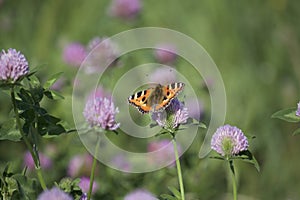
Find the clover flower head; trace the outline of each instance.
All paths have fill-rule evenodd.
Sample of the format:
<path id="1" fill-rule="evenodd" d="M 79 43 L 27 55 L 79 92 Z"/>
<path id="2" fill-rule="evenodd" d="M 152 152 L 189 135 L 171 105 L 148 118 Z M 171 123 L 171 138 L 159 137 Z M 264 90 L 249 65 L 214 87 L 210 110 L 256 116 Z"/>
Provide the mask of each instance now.
<path id="1" fill-rule="evenodd" d="M 73 198 L 68 194 L 62 191 L 61 189 L 55 187 L 50 190 L 46 190 L 43 192 L 38 196 L 38 200 L 73 200 Z"/>
<path id="2" fill-rule="evenodd" d="M 132 20 L 133 19 L 140 13 L 142 5 L 141 4 L 140 0 L 113 0 L 111 3 L 111 4 L 108 11 L 109 15 L 122 19 L 128 20 Z"/>
<path id="3" fill-rule="evenodd" d="M 239 153 L 248 149 L 248 142 L 247 138 L 240 129 L 234 126 L 226 125 L 225 125 L 218 128 L 212 137 L 211 142 L 211 148 L 223 156 L 233 156 L 239 154 Z"/>
<path id="4" fill-rule="evenodd" d="M 29 68 L 28 63 L 25 57 L 21 52 L 14 49 L 8 49 L 7 52 L 3 49 L 1 53 L 0 51 L 0 80 L 16 82 L 19 78 L 29 73 Z"/>
<path id="5" fill-rule="evenodd" d="M 82 44 L 78 43 L 71 43 L 67 45 L 66 45 L 63 51 L 63 59 L 65 63 L 71 66 L 76 67 L 80 67 L 81 63 L 83 62 L 87 55 L 86 49 L 85 48 Z"/>
<path id="6" fill-rule="evenodd" d="M 300 118 L 300 103 L 299 101 L 297 105 L 296 116 L 299 116 Z"/>
<path id="7" fill-rule="evenodd" d="M 158 199 L 154 197 L 153 194 L 152 195 L 149 191 L 142 189 L 137 189 L 133 191 L 128 194 L 124 197 L 124 200 L 156 200 Z"/>
<path id="8" fill-rule="evenodd" d="M 101 129 L 110 130 L 116 130 L 120 125 L 120 123 L 116 123 L 115 119 L 115 115 L 119 112 L 117 107 L 116 109 L 112 100 L 105 97 L 103 98 L 96 97 L 94 98 L 89 98 L 86 104 L 83 114 L 86 120 L 89 124 L 89 125 L 93 127 L 96 126 L 103 128 Z"/>
<path id="9" fill-rule="evenodd" d="M 173 99 L 169 106 L 164 110 L 159 112 L 156 112 L 152 113 L 152 119 L 158 123 L 158 125 L 166 129 L 174 130 L 176 128 L 181 124 L 186 123 L 189 116 L 188 113 L 188 109 L 184 106 L 185 105 L 176 98 L 174 99 Z"/>

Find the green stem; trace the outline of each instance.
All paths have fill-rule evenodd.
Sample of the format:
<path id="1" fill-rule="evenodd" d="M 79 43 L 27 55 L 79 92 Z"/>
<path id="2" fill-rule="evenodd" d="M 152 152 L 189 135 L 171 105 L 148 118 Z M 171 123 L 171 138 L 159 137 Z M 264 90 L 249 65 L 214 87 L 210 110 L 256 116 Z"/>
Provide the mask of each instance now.
<path id="1" fill-rule="evenodd" d="M 20 119 L 18 110 L 17 110 L 15 94 L 14 89 L 14 87 L 12 87 L 11 90 L 11 98 L 16 119 L 16 123 L 20 133 L 21 133 L 23 139 L 34 161 L 36 170 L 37 171 L 37 175 L 40 183 L 43 190 L 46 190 L 47 188 L 43 177 L 41 172 L 41 168 L 40 165 L 39 160 L 36 154 L 35 154 L 31 144 L 30 143 L 28 139 L 23 131 Z"/>
<path id="2" fill-rule="evenodd" d="M 42 174 L 41 167 L 39 166 L 37 166 L 35 167 L 38 178 L 39 181 L 43 190 L 47 190 L 47 186 L 46 185 Z"/>
<path id="3" fill-rule="evenodd" d="M 88 194 L 88 200 L 90 200 L 92 192 L 93 185 L 94 179 L 94 175 L 97 162 L 97 154 L 100 142 L 100 140 L 98 136 L 97 143 L 95 149 L 95 151 L 93 159 L 92 170 L 91 168 L 90 182 Z"/>
<path id="4" fill-rule="evenodd" d="M 235 174 L 233 162 L 234 161 L 230 160 L 229 163 L 230 172 L 232 181 L 233 195 L 233 200 L 237 200 L 237 186 L 235 176 Z"/>
<path id="5" fill-rule="evenodd" d="M 181 196 L 181 200 L 185 200 L 184 193 L 184 189 L 182 175 L 180 162 L 178 152 L 176 141 L 174 136 L 172 140 L 173 143 L 175 155 L 177 170 L 177 171 L 179 182 Z"/>

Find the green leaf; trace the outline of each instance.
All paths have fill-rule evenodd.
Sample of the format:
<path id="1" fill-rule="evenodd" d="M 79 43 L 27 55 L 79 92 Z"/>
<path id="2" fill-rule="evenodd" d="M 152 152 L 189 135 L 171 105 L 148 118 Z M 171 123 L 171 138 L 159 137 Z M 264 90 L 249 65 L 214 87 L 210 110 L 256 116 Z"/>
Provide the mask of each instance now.
<path id="1" fill-rule="evenodd" d="M 18 109 L 21 110 L 28 110 L 33 108 L 31 107 L 33 107 L 31 102 L 27 102 L 18 100 L 16 100 L 16 104 Z"/>
<path id="2" fill-rule="evenodd" d="M 20 114 L 20 116 L 22 119 L 26 119 L 26 122 L 29 123 L 33 122 L 35 118 L 35 113 L 33 109 L 30 109 L 26 110 Z"/>
<path id="3" fill-rule="evenodd" d="M 165 200 L 179 200 L 177 198 L 168 194 L 163 194 L 159 196 L 161 197 Z M 181 199 L 181 198 L 180 197 L 180 199 Z"/>
<path id="4" fill-rule="evenodd" d="M 46 90 L 45 92 L 44 90 L 44 95 L 50 99 L 53 100 L 61 100 L 65 98 L 58 92 L 53 90 Z"/>
<path id="5" fill-rule="evenodd" d="M 277 118 L 288 122 L 292 122 L 295 123 L 300 122 L 300 117 L 296 116 L 296 109 L 298 109 L 294 107 L 292 108 L 284 109 L 279 111 L 275 113 L 270 117 L 275 118 Z"/>
<path id="6" fill-rule="evenodd" d="M 55 135 L 59 135 L 66 132 L 65 128 L 60 124 L 57 124 L 62 121 L 60 119 L 55 117 L 48 114 L 41 116 L 39 116 L 37 121 L 39 122 L 37 124 L 38 132 L 41 136 L 45 136 L 47 134 L 51 136 Z"/>
<path id="7" fill-rule="evenodd" d="M 25 76 L 28 77 L 29 77 L 35 74 L 36 72 L 37 74 L 37 68 L 35 68 L 29 71 L 32 71 Z"/>
<path id="8" fill-rule="evenodd" d="M 293 133 L 293 135 L 297 135 L 300 134 L 300 128 L 296 129 Z"/>
<path id="9" fill-rule="evenodd" d="M 23 88 L 21 88 L 19 92 L 16 94 L 21 98 L 22 102 L 32 105 L 31 104 L 33 103 L 32 99 L 30 95 L 30 92 L 26 90 Z"/>
<path id="10" fill-rule="evenodd" d="M 35 103 L 37 103 L 41 102 L 42 98 L 43 100 L 43 95 L 44 89 L 39 85 L 35 87 L 31 89 L 30 88 L 30 93 L 32 98 Z"/>
<path id="11" fill-rule="evenodd" d="M 47 130 L 48 135 L 59 135 L 66 132 L 66 131 L 62 125 L 58 124 L 57 125 L 53 125 L 48 127 Z"/>
<path id="12" fill-rule="evenodd" d="M 39 80 L 35 75 L 31 75 L 33 76 L 27 77 L 30 81 L 30 83 L 33 87 L 40 86 L 41 85 Z"/>
<path id="13" fill-rule="evenodd" d="M 9 90 L 10 89 L 15 85 L 20 85 L 17 83 L 9 83 L 1 81 L 0 82 L 0 89 L 5 90 Z"/>
<path id="14" fill-rule="evenodd" d="M 220 160 L 225 160 L 225 158 L 220 156 L 211 156 L 208 158 Z"/>
<path id="15" fill-rule="evenodd" d="M 4 170 L 2 174 L 3 177 L 10 177 L 14 174 L 11 172 L 10 171 L 11 165 L 9 164 L 11 163 L 7 163 Z"/>
<path id="16" fill-rule="evenodd" d="M 18 189 L 19 195 L 21 198 L 22 199 L 35 199 L 37 194 L 36 195 L 37 188 L 38 190 L 38 185 L 36 179 L 32 179 L 25 176 L 21 174 L 16 174 L 12 176 L 17 182 L 18 184 Z"/>
<path id="17" fill-rule="evenodd" d="M 158 137 L 162 135 L 170 133 L 165 129 L 161 129 L 155 136 L 156 137 Z"/>
<path id="18" fill-rule="evenodd" d="M 201 128 L 207 129 L 207 126 L 203 123 L 193 118 L 188 118 L 187 123 L 183 124 L 186 125 L 196 125 L 200 127 Z"/>
<path id="19" fill-rule="evenodd" d="M 169 186 L 168 188 L 177 199 L 181 199 L 181 194 L 176 188 Z"/>
<path id="20" fill-rule="evenodd" d="M 0 140 L 8 140 L 16 142 L 21 140 L 22 137 L 20 133 L 16 128 L 16 126 L 15 119 L 11 119 L 1 124 L 0 129 Z"/>
<path id="21" fill-rule="evenodd" d="M 6 176 L 5 181 L 7 185 L 7 190 L 9 194 L 13 194 L 16 190 L 17 192 L 18 187 L 17 182 L 13 177 L 7 177 Z"/>
<path id="22" fill-rule="evenodd" d="M 63 178 L 58 185 L 59 188 L 63 190 L 63 191 L 72 195 L 74 199 L 80 199 L 80 198 L 82 194 L 81 188 L 78 185 L 80 181 L 80 179 L 77 179 L 73 180 L 70 178 Z"/>
<path id="23" fill-rule="evenodd" d="M 41 117 L 43 118 L 43 119 L 50 124 L 55 124 L 61 121 L 60 119 L 51 115 L 47 114 Z"/>
<path id="24" fill-rule="evenodd" d="M 207 129 L 207 128 L 206 124 L 205 124 L 201 122 L 199 122 L 198 125 L 200 128 Z"/>
<path id="25" fill-rule="evenodd" d="M 61 72 L 57 73 L 53 75 L 45 82 L 44 87 L 45 89 L 49 89 L 61 76 L 63 73 L 64 72 Z"/>
<path id="26" fill-rule="evenodd" d="M 257 161 L 252 153 L 248 150 L 244 151 L 243 151 L 238 154 L 239 155 L 231 158 L 234 159 L 240 159 L 246 162 L 253 164 L 256 169 L 259 173 L 260 169 L 260 167 Z"/>

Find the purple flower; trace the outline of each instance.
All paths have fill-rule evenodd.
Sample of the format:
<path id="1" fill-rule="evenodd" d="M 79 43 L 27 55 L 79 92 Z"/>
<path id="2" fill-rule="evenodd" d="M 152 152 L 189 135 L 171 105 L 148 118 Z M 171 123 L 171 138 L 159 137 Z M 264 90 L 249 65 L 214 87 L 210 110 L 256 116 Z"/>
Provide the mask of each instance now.
<path id="1" fill-rule="evenodd" d="M 149 80 L 150 82 L 159 83 L 163 85 L 170 83 L 176 82 L 176 75 L 175 71 L 170 68 L 166 67 L 160 67 L 162 68 L 158 68 L 153 72 L 149 75 Z"/>
<path id="2" fill-rule="evenodd" d="M 90 178 L 86 177 L 82 177 L 80 180 L 80 181 L 78 185 L 81 189 L 83 193 L 88 193 L 89 189 L 90 182 Z M 98 189 L 98 185 L 95 181 L 93 182 L 92 193 L 94 194 Z"/>
<path id="3" fill-rule="evenodd" d="M 79 200 L 88 200 L 88 198 L 87 193 L 83 193 Z"/>
<path id="4" fill-rule="evenodd" d="M 172 163 L 168 166 L 170 167 L 174 167 L 175 165 L 175 160 L 176 160 L 174 152 L 174 148 L 170 140 L 166 139 L 162 139 L 164 140 L 157 141 L 153 141 L 148 144 L 147 148 L 148 152 L 152 152 L 159 151 L 159 153 L 157 154 L 152 154 L 149 160 L 151 164 L 154 164 L 159 166 L 164 163 Z M 179 144 L 177 146 L 179 154 L 181 154 L 181 148 Z"/>
<path id="5" fill-rule="evenodd" d="M 299 116 L 300 118 L 300 101 L 297 105 L 296 116 Z"/>
<path id="6" fill-rule="evenodd" d="M 72 43 L 65 46 L 65 47 L 63 51 L 63 59 L 65 62 L 67 64 L 71 66 L 78 67 L 80 67 L 81 64 L 86 57 L 87 55 L 86 51 L 84 46 L 79 43 Z"/>
<path id="7" fill-rule="evenodd" d="M 87 101 L 83 114 L 86 120 L 89 124 L 91 126 L 97 126 L 107 130 L 115 130 L 121 125 L 118 123 L 116 123 L 115 118 L 115 114 L 119 112 L 117 107 L 116 109 L 112 100 L 107 98 L 95 97 L 96 98 L 91 98 Z"/>
<path id="8" fill-rule="evenodd" d="M 106 66 L 115 66 L 116 63 L 117 65 L 117 58 L 118 58 L 120 54 L 117 45 L 114 43 L 108 38 L 102 37 L 104 38 L 95 37 L 89 42 L 88 46 L 88 50 L 90 53 L 87 60 L 86 61 L 85 71 L 88 75 L 89 74 L 97 72 L 101 72 L 104 68 Z"/>
<path id="9" fill-rule="evenodd" d="M 43 169 L 48 169 L 52 167 L 52 162 L 50 158 L 43 154 L 44 153 L 39 152 L 39 156 L 40 164 Z M 30 152 L 28 150 L 24 155 L 24 165 L 28 167 L 29 170 L 33 170 L 35 169 L 35 165 L 34 160 L 33 160 Z"/>
<path id="10" fill-rule="evenodd" d="M 157 200 L 157 198 L 155 198 L 153 194 L 152 195 L 149 191 L 142 189 L 137 189 L 133 191 L 128 194 L 124 197 L 124 200 Z"/>
<path id="11" fill-rule="evenodd" d="M 29 70 L 28 63 L 25 57 L 20 51 L 16 51 L 15 49 L 8 49 L 6 53 L 4 49 L 0 54 L 0 80 L 16 82 L 19 78 L 27 74 L 28 74 Z"/>
<path id="12" fill-rule="evenodd" d="M 116 17 L 121 19 L 130 20 L 134 19 L 140 12 L 142 7 L 141 4 L 140 0 L 112 0 L 108 11 L 110 16 Z"/>
<path id="13" fill-rule="evenodd" d="M 168 130 L 173 130 L 179 126 L 181 124 L 186 123 L 189 116 L 188 113 L 188 109 L 185 107 L 183 106 L 185 105 L 176 98 L 174 99 L 173 99 L 169 106 L 164 110 L 159 112 L 156 112 L 152 113 L 152 119 L 156 121 L 158 124 L 160 126 Z"/>
<path id="14" fill-rule="evenodd" d="M 38 196 L 38 200 L 73 200 L 73 198 L 68 194 L 59 189 L 59 188 L 54 187 L 50 190 L 46 190 L 43 192 Z"/>
<path id="15" fill-rule="evenodd" d="M 176 51 L 177 53 L 176 47 L 174 45 L 168 44 L 162 44 L 158 46 L 157 46 L 155 50 L 154 55 L 157 61 L 164 64 L 173 64 L 177 57 Z"/>
<path id="16" fill-rule="evenodd" d="M 67 174 L 72 177 L 75 177 L 79 175 L 80 174 L 89 174 L 91 170 L 92 166 L 93 159 L 91 155 L 89 154 L 83 154 L 81 155 L 75 155 L 70 161 L 68 167 Z"/>
<path id="17" fill-rule="evenodd" d="M 211 142 L 211 148 L 223 156 L 230 156 L 237 155 L 239 152 L 247 150 L 248 146 L 248 141 L 246 137 L 240 129 L 234 126 L 226 125 L 225 125 L 218 128 L 212 137 Z"/>

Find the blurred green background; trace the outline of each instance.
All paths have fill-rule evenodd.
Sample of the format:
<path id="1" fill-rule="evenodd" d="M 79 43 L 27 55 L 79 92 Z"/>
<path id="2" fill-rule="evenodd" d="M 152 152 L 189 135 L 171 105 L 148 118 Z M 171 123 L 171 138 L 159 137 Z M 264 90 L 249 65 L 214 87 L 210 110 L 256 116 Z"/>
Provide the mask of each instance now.
<path id="1" fill-rule="evenodd" d="M 38 75 L 42 80 L 62 70 L 69 79 L 76 74 L 76 69 L 68 67 L 62 60 L 63 45 L 74 41 L 86 44 L 95 36 L 111 36 L 125 30 L 146 26 L 162 27 L 176 30 L 193 38 L 205 48 L 217 65 L 222 75 L 225 84 L 227 97 L 227 110 L 226 123 L 238 126 L 247 134 L 255 135 L 256 139 L 251 142 L 251 149 L 261 165 L 260 174 L 250 164 L 238 163 L 238 192 L 242 199 L 300 199 L 300 183 L 299 136 L 292 136 L 292 132 L 298 126 L 275 119 L 271 119 L 271 115 L 282 108 L 295 107 L 299 100 L 300 62 L 300 2 L 295 0 L 236 1 L 190 1 L 168 0 L 161 1 L 147 0 L 142 1 L 143 6 L 140 15 L 134 20 L 128 22 L 108 16 L 107 11 L 110 1 L 106 0 L 75 1 L 71 0 L 60 1 L 56 0 L 2 0 L 0 4 L 0 49 L 16 48 L 24 54 L 32 67 L 42 65 Z M 185 186 L 189 199 L 224 199 L 230 188 L 227 183 L 225 165 L 219 161 L 207 159 L 200 160 L 197 156 L 205 130 L 200 130 L 197 139 L 184 155 L 182 159 L 182 167 Z M 119 199 L 134 188 L 142 187 L 157 195 L 168 192 L 167 186 L 176 186 L 177 182 L 175 169 L 164 169 L 146 174 L 125 174 L 100 165 L 97 180 L 101 185 L 95 199 Z M 62 136 L 56 139 L 41 140 L 41 148 L 50 143 L 55 145 L 58 149 L 54 159 L 55 165 L 47 175 L 49 184 L 66 176 L 66 167 L 71 156 L 85 151 L 76 134 Z M 21 166 L 23 153 L 26 148 L 20 143 L 0 141 L 0 165 L 2 169 L 6 162 L 11 161 Z M 49 104 L 50 113 L 61 117 L 72 125 L 72 111 L 70 102 L 72 93 L 71 80 L 62 90 L 65 100 Z M 11 108 L 8 95 L 0 90 L 0 122 L 6 119 Z M 209 124 L 209 107 L 205 107 L 205 116 L 202 120 Z M 72 143 L 72 147 L 65 147 L 66 140 Z M 191 80 L 196 84 L 201 84 L 199 80 Z"/>

